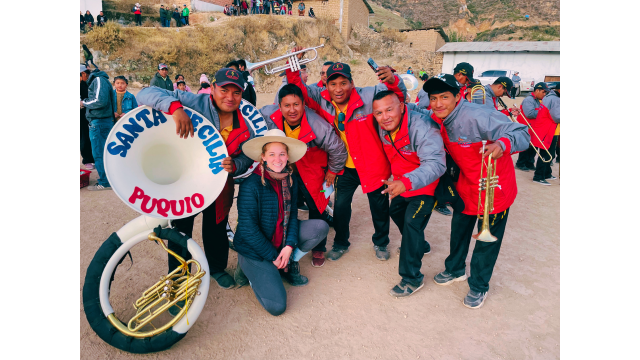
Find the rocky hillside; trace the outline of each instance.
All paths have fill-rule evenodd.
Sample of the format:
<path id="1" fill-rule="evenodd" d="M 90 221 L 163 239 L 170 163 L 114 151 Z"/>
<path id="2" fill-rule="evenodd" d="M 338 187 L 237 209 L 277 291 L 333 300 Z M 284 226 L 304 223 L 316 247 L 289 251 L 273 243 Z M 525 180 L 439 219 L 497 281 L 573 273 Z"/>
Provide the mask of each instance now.
<path id="1" fill-rule="evenodd" d="M 451 35 L 452 41 L 471 41 L 476 40 L 476 36 L 481 35 L 481 41 L 506 40 L 505 37 L 496 38 L 500 35 L 510 33 L 513 40 L 559 40 L 560 0 L 375 0 L 380 6 L 399 13 L 405 18 L 411 27 L 418 28 L 441 26 Z M 526 28 L 538 26 L 538 31 L 519 31 L 513 27 Z M 493 30 L 510 27 L 507 31 L 498 31 L 499 34 L 489 34 Z M 528 21 L 524 15 L 529 15 Z M 556 31 L 548 29 L 553 27 Z"/>

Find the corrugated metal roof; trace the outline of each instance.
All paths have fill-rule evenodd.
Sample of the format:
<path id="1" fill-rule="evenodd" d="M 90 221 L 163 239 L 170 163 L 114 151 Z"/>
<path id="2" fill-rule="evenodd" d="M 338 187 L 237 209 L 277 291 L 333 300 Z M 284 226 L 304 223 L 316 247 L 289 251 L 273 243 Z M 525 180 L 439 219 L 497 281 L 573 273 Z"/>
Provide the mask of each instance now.
<path id="1" fill-rule="evenodd" d="M 560 52 L 560 41 L 503 41 L 501 42 L 453 42 L 447 43 L 436 51 L 441 52 L 535 52 Z"/>

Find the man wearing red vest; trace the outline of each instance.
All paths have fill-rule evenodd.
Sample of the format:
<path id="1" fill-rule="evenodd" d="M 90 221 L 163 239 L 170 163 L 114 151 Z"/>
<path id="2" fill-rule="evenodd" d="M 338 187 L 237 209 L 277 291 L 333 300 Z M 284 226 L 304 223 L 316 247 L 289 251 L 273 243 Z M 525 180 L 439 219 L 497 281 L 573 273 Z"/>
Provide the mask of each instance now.
<path id="1" fill-rule="evenodd" d="M 547 186 L 552 185 L 546 180 L 556 180 L 552 173 L 549 154 L 555 151 L 554 135 L 559 121 L 559 105 L 557 108 L 558 112 L 556 118 L 552 117 L 549 108 L 544 104 L 543 99 L 551 92 L 546 83 L 540 82 L 535 85 L 531 96 L 526 97 L 521 104 L 521 116 L 524 116 L 531 126 L 530 131 L 531 141 L 534 147 L 538 150 L 539 156 L 536 165 L 533 182 Z M 519 121 L 524 124 L 527 124 L 523 119 L 519 117 Z"/>
<path id="2" fill-rule="evenodd" d="M 341 139 L 333 130 L 332 126 L 312 110 L 305 107 L 304 97 L 300 88 L 292 84 L 282 86 L 278 94 L 278 105 L 268 105 L 260 109 L 264 119 L 268 118 L 289 137 L 297 139 L 306 143 L 308 147 L 306 154 L 300 160 L 295 163 L 294 174 L 300 187 L 309 209 L 309 219 L 325 219 L 322 215 L 329 201 L 323 189 L 323 182 L 328 187 L 334 183 L 335 177 L 343 171 L 347 156 L 347 151 Z M 324 254 L 326 250 L 326 237 L 312 251 L 312 266 L 317 267 L 323 266 L 325 261 Z"/>
<path id="3" fill-rule="evenodd" d="M 390 295 L 397 297 L 409 296 L 424 286 L 423 280 L 424 276 L 420 271 L 423 257 L 430 245 L 425 240 L 424 232 L 436 202 L 434 194 L 439 178 L 445 171 L 445 153 L 438 125 L 427 117 L 417 112 L 409 111 L 405 105 L 399 101 L 397 95 L 390 91 L 382 91 L 375 95 L 373 101 L 373 115 L 379 126 L 379 135 L 386 155 L 391 165 L 393 180 L 383 182 L 389 187 L 382 192 L 390 194 L 390 215 L 402 235 L 399 264 L 399 273 L 402 278 L 401 282 L 390 290 Z"/>
<path id="4" fill-rule="evenodd" d="M 183 106 L 189 107 L 206 117 L 216 128 L 225 142 L 229 156 L 221 162 L 229 176 L 226 184 L 218 198 L 207 208 L 203 210 L 202 233 L 204 249 L 210 269 L 210 274 L 221 288 L 229 289 L 235 286 L 233 278 L 223 270 L 227 267 L 229 247 L 226 231 L 229 211 L 233 203 L 234 187 L 233 174 L 244 174 L 254 162 L 241 151 L 242 144 L 256 136 L 253 125 L 248 122 L 271 129 L 276 127 L 269 118 L 262 119 L 257 109 L 251 114 L 251 118 L 246 118 L 239 109 L 244 88 L 244 77 L 239 71 L 229 68 L 222 68 L 216 74 L 211 94 L 195 94 L 178 90 L 170 91 L 154 87 L 143 88 L 137 95 L 138 104 L 150 106 L 157 110 L 171 114 L 176 124 L 176 131 L 180 137 L 193 136 L 196 127 L 199 136 L 211 129 L 209 125 L 197 126 L 202 124 L 190 118 L 184 110 Z M 192 238 L 194 220 L 197 214 L 189 217 L 172 221 L 173 225 Z M 186 260 L 190 259 L 190 254 L 179 245 L 169 242 L 168 248 L 177 253 Z M 169 255 L 169 272 L 180 265 L 173 256 Z"/>
<path id="5" fill-rule="evenodd" d="M 465 270 L 465 262 L 476 223 L 479 231 L 483 222 L 478 220 L 478 187 L 481 165 L 490 153 L 495 160 L 499 185 L 495 190 L 493 207 L 489 212 L 490 231 L 498 240 L 494 242 L 476 241 L 471 261 L 470 277 L 468 283 L 470 289 L 462 304 L 470 308 L 478 308 L 484 304 L 489 288 L 489 283 L 501 245 L 507 221 L 509 210 L 517 194 L 517 188 L 513 163 L 510 154 L 527 149 L 530 139 L 525 126 L 511 121 L 503 114 L 482 105 L 470 103 L 460 97 L 459 84 L 452 75 L 445 74 L 428 80 L 423 88 L 429 95 L 432 108 L 431 118 L 441 126 L 440 131 L 446 149 L 460 169 L 456 190 L 464 204 L 463 210 L 455 206 L 451 224 L 450 253 L 445 262 L 445 270 L 435 276 L 434 280 L 437 285 L 448 285 L 456 281 L 464 281 L 467 277 Z M 482 140 L 489 142 L 482 154 Z"/>
<path id="6" fill-rule="evenodd" d="M 394 76 L 390 67 L 378 67 L 377 74 L 381 83 L 373 87 L 360 88 L 356 87 L 351 76 L 350 67 L 343 63 L 334 63 L 327 71 L 327 88 L 323 90 L 303 84 L 298 73 L 287 70 L 288 83 L 297 85 L 303 92 L 305 104 L 331 124 L 344 143 L 348 153 L 344 171 L 336 180 L 336 193 L 334 209 L 334 228 L 336 232 L 333 248 L 327 255 L 328 260 L 336 261 L 349 249 L 349 225 L 351 217 L 351 204 L 354 193 L 358 186 L 362 186 L 362 191 L 367 194 L 375 232 L 372 239 L 376 256 L 379 260 L 388 260 L 390 255 L 387 249 L 389 241 L 389 199 L 382 191 L 385 186 L 382 181 L 388 179 L 391 174 L 390 165 L 385 155 L 372 115 L 372 101 L 375 94 L 381 91 L 390 90 L 397 94 L 402 103 L 406 97 L 406 88 L 398 76 Z M 293 51 L 300 51 L 303 47 L 295 47 Z"/>
<path id="7" fill-rule="evenodd" d="M 498 77 L 493 84 L 483 86 L 485 90 L 485 97 L 480 96 L 474 97 L 472 102 L 484 105 L 492 109 L 494 109 L 508 116 L 511 114 L 518 115 L 520 111 L 516 108 L 499 110 L 499 104 L 497 98 L 504 96 L 511 97 L 510 93 L 513 86 L 512 80 L 507 77 Z"/>

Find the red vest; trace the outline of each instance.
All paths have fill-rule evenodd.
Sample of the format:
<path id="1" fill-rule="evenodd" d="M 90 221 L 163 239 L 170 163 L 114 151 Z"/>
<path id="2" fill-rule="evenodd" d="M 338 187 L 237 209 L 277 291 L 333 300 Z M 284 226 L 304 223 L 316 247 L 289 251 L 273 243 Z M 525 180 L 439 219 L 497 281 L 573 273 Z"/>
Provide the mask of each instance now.
<path id="1" fill-rule="evenodd" d="M 311 195 L 321 215 L 325 210 L 329 200 L 324 194 L 320 192 L 323 188 L 323 184 L 325 176 L 325 172 L 328 171 L 328 155 L 323 149 L 316 147 L 308 147 L 305 155 L 295 163 L 301 178 L 305 186 Z M 305 110 L 300 127 L 300 134 L 298 140 L 308 143 L 317 138 L 308 122 Z M 277 127 L 284 132 L 284 120 L 281 111 L 277 110 L 270 117 Z"/>
<path id="2" fill-rule="evenodd" d="M 400 180 L 405 174 L 414 170 L 420 166 L 420 160 L 416 152 L 412 151 L 404 151 L 402 148 L 410 144 L 410 139 L 408 131 L 408 111 L 405 112 L 400 128 L 395 137 L 395 147 L 391 144 L 383 144 L 384 151 L 391 165 L 391 172 L 393 176 L 393 180 Z M 437 180 L 420 189 L 407 191 L 401 194 L 404 198 L 420 195 L 429 195 L 433 196 L 439 180 Z M 387 141 L 392 142 L 388 134 L 384 136 Z"/>
<path id="3" fill-rule="evenodd" d="M 535 147 L 549 149 L 556 131 L 557 125 L 553 120 L 548 109 L 540 102 L 540 107 L 536 109 L 538 112 L 536 119 L 527 119 L 522 109 L 522 105 L 520 105 L 520 115 L 518 118 L 519 122 L 526 125 L 526 123 L 520 116 L 528 121 L 531 126 L 529 129 L 529 133 L 531 138 L 531 142 Z M 535 131 L 535 134 L 531 131 Z"/>

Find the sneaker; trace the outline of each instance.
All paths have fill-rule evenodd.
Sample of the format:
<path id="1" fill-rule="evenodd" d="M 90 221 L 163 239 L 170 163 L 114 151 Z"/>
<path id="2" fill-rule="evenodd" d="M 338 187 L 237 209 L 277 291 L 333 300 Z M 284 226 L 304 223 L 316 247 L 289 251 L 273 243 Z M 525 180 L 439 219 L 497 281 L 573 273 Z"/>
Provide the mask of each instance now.
<path id="1" fill-rule="evenodd" d="M 324 265 L 325 261 L 324 252 L 320 251 L 312 251 L 312 266 L 315 267 L 321 267 Z"/>
<path id="2" fill-rule="evenodd" d="M 557 180 L 557 177 L 556 177 L 552 175 L 552 176 L 549 177 L 544 180 Z"/>
<path id="3" fill-rule="evenodd" d="M 299 262 L 294 261 L 290 261 L 288 267 L 288 271 L 283 274 L 284 279 L 288 282 L 293 286 L 303 286 L 307 285 L 309 281 L 308 278 L 300 274 Z"/>
<path id="4" fill-rule="evenodd" d="M 229 274 L 224 271 L 221 272 L 213 273 L 212 272 L 211 276 L 221 288 L 225 289 L 229 289 L 233 288 L 236 284 L 233 278 Z"/>
<path id="5" fill-rule="evenodd" d="M 88 186 L 87 189 L 89 191 L 98 191 L 107 190 L 111 190 L 113 189 L 109 186 L 106 187 L 99 184 L 95 184 L 97 185 Z"/>
<path id="6" fill-rule="evenodd" d="M 85 169 L 89 170 L 93 170 L 95 169 L 95 165 L 92 163 L 86 163 L 88 164 L 84 164 Z"/>
<path id="7" fill-rule="evenodd" d="M 448 273 L 445 269 L 445 271 L 441 272 L 434 277 L 434 281 L 436 284 L 445 286 L 458 281 L 463 281 L 467 279 L 467 277 L 466 273 L 460 276 L 456 276 L 452 274 Z"/>
<path id="8" fill-rule="evenodd" d="M 330 251 L 328 252 L 326 258 L 332 261 L 335 261 L 342 257 L 343 255 L 349 251 L 349 249 L 348 248 L 344 249 L 335 248 L 335 247 Z"/>
<path id="9" fill-rule="evenodd" d="M 406 297 L 411 295 L 420 289 L 424 286 L 424 282 L 422 282 L 417 286 L 410 284 L 402 280 L 399 284 L 392 288 L 389 294 L 395 297 Z"/>
<path id="10" fill-rule="evenodd" d="M 463 301 L 464 306 L 469 307 L 467 308 L 475 309 L 480 308 L 483 304 L 487 297 L 487 292 L 476 292 L 470 289 Z"/>
<path id="11" fill-rule="evenodd" d="M 543 179 L 544 180 L 533 180 L 534 183 L 538 183 L 542 185 L 548 186 L 552 185 L 550 183 Z"/>
<path id="12" fill-rule="evenodd" d="M 433 209 L 437 212 L 443 215 L 448 216 L 452 216 L 452 212 L 448 208 L 446 205 L 438 205 Z"/>
<path id="13" fill-rule="evenodd" d="M 516 169 L 520 170 L 524 172 L 528 172 L 530 170 L 527 167 L 519 166 L 516 165 Z"/>
<path id="14" fill-rule="evenodd" d="M 184 300 L 178 302 L 174 305 L 169 308 L 169 313 L 174 317 L 178 315 L 178 314 L 182 309 L 185 305 L 186 302 Z"/>
<path id="15" fill-rule="evenodd" d="M 240 266 L 239 261 L 238 261 L 234 274 L 233 278 L 239 289 L 240 288 L 250 283 Z"/>
<path id="16" fill-rule="evenodd" d="M 385 261 L 389 259 L 390 255 L 389 251 L 388 251 L 386 246 L 376 246 L 374 245 L 375 254 L 377 259 L 383 261 Z"/>
<path id="17" fill-rule="evenodd" d="M 425 240 L 425 244 L 424 253 L 425 255 L 430 253 L 431 252 L 431 248 L 429 243 L 426 241 Z M 401 249 L 401 247 L 398 247 L 397 249 L 397 253 L 399 256 Z"/>

